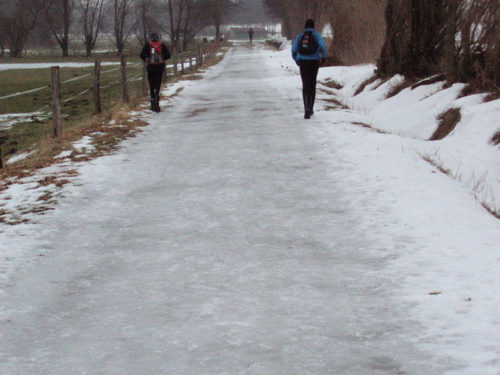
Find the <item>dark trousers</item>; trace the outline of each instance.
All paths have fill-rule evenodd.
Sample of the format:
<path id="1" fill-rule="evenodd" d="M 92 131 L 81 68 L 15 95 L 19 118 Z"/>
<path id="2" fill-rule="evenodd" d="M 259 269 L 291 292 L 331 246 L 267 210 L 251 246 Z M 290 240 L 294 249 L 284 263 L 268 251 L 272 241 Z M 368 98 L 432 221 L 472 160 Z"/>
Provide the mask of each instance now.
<path id="1" fill-rule="evenodd" d="M 161 85 L 164 72 L 165 68 L 165 64 L 151 64 L 147 66 L 148 83 L 149 81 L 151 99 L 159 99 L 161 89 Z"/>
<path id="2" fill-rule="evenodd" d="M 304 111 L 312 111 L 314 106 L 316 90 L 316 86 L 317 78 L 320 62 L 319 60 L 300 60 L 300 71 L 302 82 L 303 90 L 302 88 L 304 107 Z"/>

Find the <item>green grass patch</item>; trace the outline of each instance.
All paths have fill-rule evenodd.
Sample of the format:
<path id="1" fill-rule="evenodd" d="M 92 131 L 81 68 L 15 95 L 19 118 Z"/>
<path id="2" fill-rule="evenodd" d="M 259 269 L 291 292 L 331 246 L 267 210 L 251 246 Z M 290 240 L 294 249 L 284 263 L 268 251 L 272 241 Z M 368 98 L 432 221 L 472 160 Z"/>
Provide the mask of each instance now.
<path id="1" fill-rule="evenodd" d="M 25 114 L 8 129 L 3 131 L 0 144 L 2 148 L 2 156 L 4 160 L 15 154 L 37 148 L 37 144 L 42 140 L 53 135 L 53 127 L 51 112 L 50 68 L 45 69 L 13 69 L 0 72 L 0 79 L 2 83 L 0 90 L 0 97 L 39 88 L 44 89 L 0 100 L 0 115 L 11 114 Z M 94 116 L 95 110 L 92 86 L 94 66 L 76 68 L 60 67 L 61 95 L 61 115 L 63 131 L 72 133 L 75 129 L 90 121 Z M 103 114 L 110 112 L 122 99 L 121 73 L 118 65 L 107 66 L 101 66 L 101 96 Z M 142 64 L 127 64 L 127 73 L 129 94 L 132 99 L 142 97 Z"/>
<path id="2" fill-rule="evenodd" d="M 122 95 L 121 73 L 118 57 L 109 55 L 100 61 L 113 62 L 114 65 L 101 65 L 101 91 L 102 113 L 97 115 L 94 107 L 93 84 L 94 58 L 79 57 L 63 58 L 55 56 L 31 56 L 20 59 L 5 59 L 4 62 L 25 63 L 51 62 L 51 66 L 57 66 L 59 62 L 69 62 L 90 63 L 88 67 L 60 67 L 62 136 L 54 140 L 51 104 L 50 77 L 50 68 L 30 69 L 15 69 L 0 71 L 0 97 L 40 88 L 40 90 L 0 100 L 0 160 L 5 168 L 2 173 L 6 175 L 20 172 L 6 171 L 16 168 L 36 168 L 50 164 L 54 156 L 65 150 L 72 150 L 71 143 L 94 132 L 103 132 L 105 136 L 93 137 L 96 156 L 111 151 L 121 140 L 134 135 L 138 127 L 145 125 L 139 121 L 128 121 L 127 112 L 138 107 L 145 99 L 142 77 L 143 73 L 143 65 L 137 55 L 127 59 L 127 73 L 130 104 L 124 105 Z M 172 83 L 185 79 L 196 80 L 202 78 L 198 71 L 190 70 L 186 65 L 186 75 L 174 76 L 171 67 L 167 71 L 167 79 L 164 83 Z M 36 151 L 33 155 L 13 166 L 4 164 L 12 156 Z M 213 54 L 204 62 L 203 69 L 217 64 L 223 57 L 215 54 L 216 50 L 211 45 Z M 125 126 L 111 127 L 106 126 L 112 119 L 125 122 Z"/>

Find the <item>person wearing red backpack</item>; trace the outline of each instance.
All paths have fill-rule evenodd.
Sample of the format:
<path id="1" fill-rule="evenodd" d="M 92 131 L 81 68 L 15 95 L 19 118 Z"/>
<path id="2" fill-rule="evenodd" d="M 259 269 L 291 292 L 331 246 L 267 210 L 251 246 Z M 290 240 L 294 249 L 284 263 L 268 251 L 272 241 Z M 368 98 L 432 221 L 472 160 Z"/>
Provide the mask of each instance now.
<path id="1" fill-rule="evenodd" d="M 305 23 L 305 31 L 297 36 L 292 46 L 292 57 L 300 68 L 303 90 L 302 88 L 304 107 L 304 118 L 309 119 L 314 113 L 314 104 L 315 100 L 317 76 L 320 64 L 320 60 L 327 58 L 327 51 L 325 43 L 320 33 L 314 32 L 315 24 L 313 19 L 307 19 Z"/>
<path id="2" fill-rule="evenodd" d="M 145 44 L 140 54 L 140 58 L 147 64 L 147 72 L 150 89 L 151 106 L 151 110 L 155 112 L 160 112 L 159 102 L 162 80 L 166 65 L 166 60 L 170 59 L 171 55 L 165 44 L 161 43 L 161 39 L 157 33 L 152 33 L 150 36 L 150 42 Z"/>

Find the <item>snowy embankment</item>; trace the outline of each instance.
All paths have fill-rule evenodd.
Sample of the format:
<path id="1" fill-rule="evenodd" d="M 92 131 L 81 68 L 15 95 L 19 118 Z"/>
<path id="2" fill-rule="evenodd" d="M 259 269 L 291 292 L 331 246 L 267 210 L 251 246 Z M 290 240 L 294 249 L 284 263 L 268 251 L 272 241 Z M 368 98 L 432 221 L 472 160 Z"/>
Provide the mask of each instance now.
<path id="1" fill-rule="evenodd" d="M 448 88 L 441 82 L 420 85 L 414 88 L 409 87 L 390 97 L 391 91 L 404 83 L 404 77 L 396 76 L 386 81 L 373 80 L 376 67 L 371 64 L 351 67 L 331 67 L 321 68 L 318 78 L 319 84 L 319 97 L 328 100 L 328 96 L 321 96 L 321 92 L 332 95 L 350 110 L 361 116 L 362 124 L 387 133 L 401 136 L 411 148 L 451 177 L 461 182 L 465 189 L 476 197 L 479 202 L 498 215 L 500 211 L 500 145 L 492 139 L 500 133 L 500 100 L 485 102 L 486 93 L 461 97 L 466 84 L 456 84 Z M 452 132 L 442 140 L 428 141 L 438 129 L 440 116 L 451 109 L 460 110 L 460 120 Z M 284 41 L 280 49 L 283 57 L 289 58 L 290 41 Z M 334 83 L 342 88 L 331 88 L 330 83 Z M 370 80 L 374 81 L 363 88 L 364 83 Z"/>
<path id="2" fill-rule="evenodd" d="M 386 82 L 378 80 L 366 86 L 361 93 L 354 95 L 363 82 L 373 76 L 375 67 L 371 65 L 356 67 L 323 69 L 320 80 L 329 78 L 344 86 L 339 90 L 333 90 L 341 102 L 353 110 L 364 114 L 368 125 L 376 129 L 408 139 L 408 145 L 416 150 L 422 157 L 431 162 L 457 180 L 482 203 L 494 211 L 500 214 L 500 146 L 494 144 L 493 138 L 500 130 L 500 100 L 483 102 L 486 95 L 482 94 L 460 97 L 465 84 L 456 84 L 448 88 L 441 82 L 419 86 L 413 89 L 409 87 L 394 96 L 387 98 L 387 94 L 396 86 L 403 82 L 403 77 L 396 77 Z M 453 131 L 442 140 L 428 141 L 438 128 L 440 116 L 450 109 L 460 110 L 460 120 Z"/>
<path id="3" fill-rule="evenodd" d="M 387 249 L 381 249 L 391 261 L 393 281 L 403 289 L 396 298 L 409 304 L 408 316 L 427 328 L 412 339 L 422 350 L 462 362 L 463 367 L 445 373 L 467 375 L 483 374 L 498 375 L 500 367 L 498 344 L 500 337 L 499 305 L 500 223 L 483 207 L 500 214 L 500 146 L 494 142 L 500 131 L 500 100 L 484 102 L 485 95 L 461 96 L 463 83 L 447 88 L 440 82 L 405 89 L 390 98 L 389 93 L 405 79 L 399 75 L 385 82 L 377 80 L 360 90 L 364 83 L 374 76 L 375 65 L 350 67 L 327 67 L 319 69 L 317 106 L 327 111 L 317 111 L 314 121 L 325 123 L 325 137 L 336 137 L 338 144 L 349 138 L 338 151 L 348 160 L 357 160 L 356 173 L 364 174 L 362 178 L 348 173 L 344 176 L 353 193 L 353 209 L 363 210 L 364 230 L 387 243 Z M 453 107 L 460 111 L 460 120 L 452 132 L 442 140 L 428 141 L 439 127 L 439 117 Z M 285 42 L 279 53 L 283 67 L 298 74 L 298 68 L 290 61 L 289 42 Z M 373 135 L 352 129 L 352 125 L 371 128 L 382 133 Z M 332 99 L 345 107 L 341 110 L 332 108 Z M 376 205 L 367 201 L 374 193 L 378 196 Z M 348 135 L 333 129 L 348 126 Z M 358 139 L 355 143 L 350 142 L 354 136 Z M 386 224 L 377 223 L 381 218 Z"/>

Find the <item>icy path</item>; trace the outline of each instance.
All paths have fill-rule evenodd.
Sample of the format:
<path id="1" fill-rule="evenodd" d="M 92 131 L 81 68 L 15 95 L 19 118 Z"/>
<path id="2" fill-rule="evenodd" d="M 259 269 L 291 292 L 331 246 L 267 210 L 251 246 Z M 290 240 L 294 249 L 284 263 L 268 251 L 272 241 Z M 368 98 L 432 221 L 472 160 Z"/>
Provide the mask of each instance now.
<path id="1" fill-rule="evenodd" d="M 437 361 L 416 349 L 413 338 L 422 327 L 407 315 L 407 305 L 395 299 L 398 278 L 386 271 L 389 255 L 381 250 L 384 238 L 368 237 L 361 228 L 361 217 L 378 197 L 376 191 L 354 211 L 351 200 L 362 188 L 342 179 L 357 167 L 337 153 L 335 140 L 322 140 L 311 123 L 303 120 L 297 91 L 291 95 L 278 84 L 283 71 L 267 64 L 258 48 L 234 47 L 226 58 L 203 79 L 187 87 L 162 113 L 152 119 L 152 125 L 114 156 L 102 158 L 82 170 L 82 186 L 76 186 L 54 211 L 42 220 L 32 252 L 45 255 L 16 271 L 5 291 L 0 329 L 0 374 L 321 374 L 372 375 L 381 374 L 441 374 L 454 364 L 442 358 Z M 373 222 L 373 228 L 384 227 L 384 222 Z"/>

